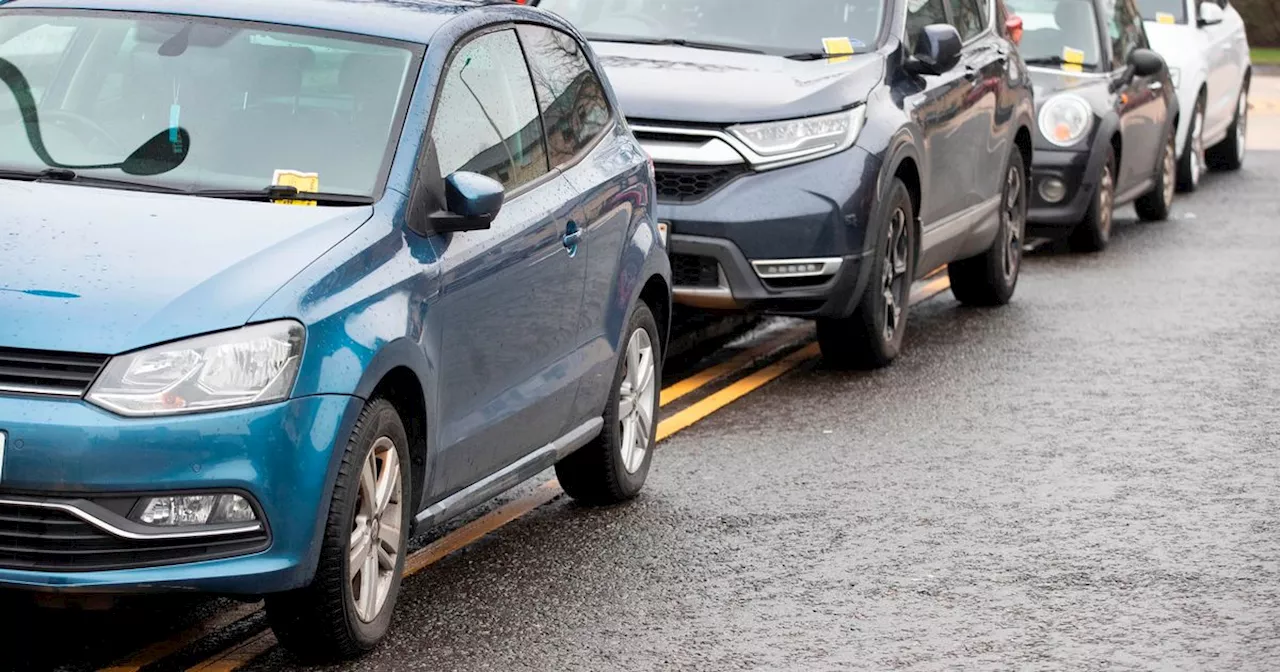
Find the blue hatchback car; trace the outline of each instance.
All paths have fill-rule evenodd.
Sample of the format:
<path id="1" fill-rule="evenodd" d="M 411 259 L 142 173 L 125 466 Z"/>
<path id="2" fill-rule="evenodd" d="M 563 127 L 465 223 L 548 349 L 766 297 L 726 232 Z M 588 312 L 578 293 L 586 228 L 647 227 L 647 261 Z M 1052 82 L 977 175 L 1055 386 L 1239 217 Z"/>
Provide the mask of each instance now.
<path id="1" fill-rule="evenodd" d="M 649 472 L 670 306 L 670 265 L 653 216 L 653 168 L 626 125 L 586 43 L 566 22 L 526 6 L 456 0 L 342 2 L 336 0 L 16 0 L 0 7 L 0 424 L 0 587 L 113 594 L 176 588 L 265 597 L 271 624 L 282 643 L 310 656 L 352 656 L 373 646 L 388 629 L 412 530 L 443 521 L 552 466 L 568 494 L 586 503 L 613 503 L 635 497 Z"/>

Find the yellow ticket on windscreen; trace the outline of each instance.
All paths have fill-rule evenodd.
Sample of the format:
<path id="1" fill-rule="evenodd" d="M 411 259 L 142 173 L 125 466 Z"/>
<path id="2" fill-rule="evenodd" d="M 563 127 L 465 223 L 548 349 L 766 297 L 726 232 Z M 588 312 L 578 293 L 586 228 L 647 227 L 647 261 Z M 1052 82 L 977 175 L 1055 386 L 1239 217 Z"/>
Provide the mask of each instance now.
<path id="1" fill-rule="evenodd" d="M 849 56 L 856 53 L 851 39 L 847 37 L 831 37 L 822 39 L 824 52 L 829 58 L 829 62 L 841 62 L 849 60 Z"/>
<path id="2" fill-rule="evenodd" d="M 1084 63 L 1085 53 L 1083 50 L 1076 49 L 1069 47 L 1063 47 L 1062 60 L 1066 63 L 1080 65 Z"/>
<path id="3" fill-rule="evenodd" d="M 278 169 L 273 172 L 272 186 L 293 186 L 300 192 L 319 192 L 319 173 L 282 169 Z M 302 206 L 317 206 L 316 201 L 284 199 L 274 201 L 279 204 Z"/>
<path id="4" fill-rule="evenodd" d="M 1176 18 L 1173 14 L 1160 12 L 1155 14 L 1157 23 L 1164 24 L 1176 24 Z"/>

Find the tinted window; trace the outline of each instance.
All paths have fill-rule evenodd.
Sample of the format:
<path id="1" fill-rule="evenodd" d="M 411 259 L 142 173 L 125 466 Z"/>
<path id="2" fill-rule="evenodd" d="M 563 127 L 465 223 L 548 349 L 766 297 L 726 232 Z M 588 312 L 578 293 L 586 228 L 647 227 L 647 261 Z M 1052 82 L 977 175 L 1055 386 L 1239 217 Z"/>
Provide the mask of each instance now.
<path id="1" fill-rule="evenodd" d="M 589 146 L 610 123 L 611 113 L 604 88 L 577 41 L 563 32 L 536 26 L 520 26 L 519 31 L 529 62 L 535 90 L 543 116 L 551 165 L 558 166 L 567 163 Z"/>
<path id="2" fill-rule="evenodd" d="M 1145 35 L 1141 17 L 1132 4 L 1132 0 L 1105 0 L 1104 5 L 1111 4 L 1111 14 L 1107 22 L 1109 35 L 1112 41 L 1113 69 L 1118 69 L 1125 64 L 1130 53 L 1134 50 L 1145 46 Z"/>
<path id="3" fill-rule="evenodd" d="M 909 0 L 906 21 L 906 37 L 909 45 L 913 51 L 916 39 L 921 29 L 928 25 L 949 23 L 942 0 Z"/>
<path id="4" fill-rule="evenodd" d="M 986 0 L 952 0 L 953 11 L 956 15 L 956 26 L 962 37 L 966 40 L 973 38 L 985 30 L 986 24 L 984 9 L 986 5 Z"/>
<path id="5" fill-rule="evenodd" d="M 1181 24 L 1186 23 L 1185 0 L 1138 0 L 1137 6 L 1143 18 L 1149 21 Z"/>
<path id="6" fill-rule="evenodd" d="M 185 189 L 261 189 L 271 184 L 279 171 L 315 172 L 321 191 L 373 195 L 387 167 L 421 48 L 346 34 L 224 20 L 137 13 L 46 10 L 36 13 L 7 9 L 0 11 L 0 55 L 13 61 L 32 85 L 47 153 L 61 163 L 100 165 L 117 163 L 147 140 L 175 126 L 189 132 L 189 155 L 179 167 L 157 176 L 127 175 L 116 169 L 86 169 L 92 175 Z M 47 167 L 30 145 L 24 125 L 11 113 L 16 99 L 0 84 L 0 168 L 35 170 Z"/>
<path id="7" fill-rule="evenodd" d="M 480 36 L 461 47 L 452 60 L 441 85 L 431 135 L 442 177 L 461 170 L 479 173 L 499 181 L 510 191 L 547 173 L 548 167 L 537 103 L 519 42 L 513 29 Z"/>
<path id="8" fill-rule="evenodd" d="M 1018 50 L 1029 65 L 1056 66 L 1064 64 L 1084 70 L 1095 70 L 1102 61 L 1102 49 L 1094 3 L 1090 0 L 1005 0 L 1009 11 L 1023 19 L 1024 33 Z"/>
<path id="9" fill-rule="evenodd" d="M 589 40 L 607 40 L 611 37 L 654 39 L 679 39 L 743 47 L 779 54 L 822 52 L 824 38 L 848 37 L 857 51 L 867 51 L 877 42 L 886 0 L 540 0 L 539 7 L 559 14 L 573 22 Z"/>

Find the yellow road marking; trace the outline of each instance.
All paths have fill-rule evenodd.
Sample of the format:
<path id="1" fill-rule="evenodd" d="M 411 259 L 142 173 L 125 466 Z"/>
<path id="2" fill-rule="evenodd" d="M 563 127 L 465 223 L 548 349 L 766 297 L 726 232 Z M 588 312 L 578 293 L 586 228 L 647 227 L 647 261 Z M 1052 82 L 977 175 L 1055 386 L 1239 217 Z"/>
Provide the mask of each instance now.
<path id="1" fill-rule="evenodd" d="M 678 412 L 659 424 L 656 440 L 661 441 L 690 426 L 731 403 L 795 368 L 804 362 L 817 356 L 819 352 L 817 344 L 810 344 L 785 358 L 750 375 Z"/>
<path id="2" fill-rule="evenodd" d="M 237 605 L 166 639 L 153 643 L 99 672 L 137 672 L 143 668 L 154 663 L 219 630 L 260 611 L 262 603 Z"/>
<path id="3" fill-rule="evenodd" d="M 563 491 L 556 480 L 552 479 L 539 486 L 535 492 L 518 500 L 509 503 L 459 528 L 410 555 L 406 560 L 404 576 L 409 577 L 434 563 L 463 548 L 558 497 Z"/>
<path id="4" fill-rule="evenodd" d="M 712 366 L 669 386 L 661 391 L 660 406 L 665 406 L 719 379 L 746 368 L 756 360 L 772 354 L 811 333 L 814 328 L 810 325 L 804 325 L 786 331 L 765 343 L 733 356 L 724 362 Z"/>
<path id="5" fill-rule="evenodd" d="M 406 560 L 404 576 L 409 577 L 553 500 L 563 493 L 557 481 L 553 479 L 540 485 L 534 493 L 507 504 L 463 526 L 410 555 Z M 660 422 L 655 442 L 661 442 L 801 365 L 820 356 L 819 344 L 811 343 L 780 360 L 714 393 Z M 191 668 L 187 672 L 233 672 L 273 647 L 277 641 L 269 629 Z M 714 377 L 706 378 L 704 374 L 724 364 L 701 372 L 662 391 L 662 403 L 666 404 L 736 370 L 722 369 Z M 949 289 L 951 281 L 936 270 L 927 277 L 938 276 L 912 293 L 910 301 L 913 306 Z M 789 345 L 780 337 L 731 359 L 724 363 L 735 362 L 739 369 L 749 366 L 757 359 Z M 689 388 L 668 399 L 668 390 L 682 385 Z M 783 336 L 801 337 L 806 328 L 796 328 Z"/>
<path id="6" fill-rule="evenodd" d="M 269 628 L 189 669 L 188 672 L 233 672 L 269 650 L 277 644 L 276 636 Z"/>

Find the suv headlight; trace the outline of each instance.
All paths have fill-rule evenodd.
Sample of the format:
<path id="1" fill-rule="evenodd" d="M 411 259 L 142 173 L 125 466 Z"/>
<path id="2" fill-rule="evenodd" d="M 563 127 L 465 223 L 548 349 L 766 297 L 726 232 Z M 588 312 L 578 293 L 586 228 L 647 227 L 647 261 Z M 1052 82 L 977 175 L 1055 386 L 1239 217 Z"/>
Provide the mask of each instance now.
<path id="1" fill-rule="evenodd" d="M 1041 108 L 1038 121 L 1041 134 L 1046 140 L 1057 146 L 1067 147 L 1077 144 L 1089 131 L 1093 122 L 1092 107 L 1083 99 L 1073 94 L 1062 94 L 1049 99 Z"/>
<path id="2" fill-rule="evenodd" d="M 299 369 L 305 330 L 301 324 L 290 320 L 259 324 L 171 343 L 112 358 L 92 386 L 86 398 L 89 402 L 125 416 L 157 416 L 238 407 L 274 402 L 288 397 Z"/>
<path id="3" fill-rule="evenodd" d="M 860 105 L 852 109 L 833 114 L 785 121 L 745 124 L 730 127 L 727 131 L 756 155 L 750 159 L 755 168 L 775 167 L 782 164 L 814 159 L 843 151 L 852 146 L 863 126 L 866 118 L 866 105 Z"/>

